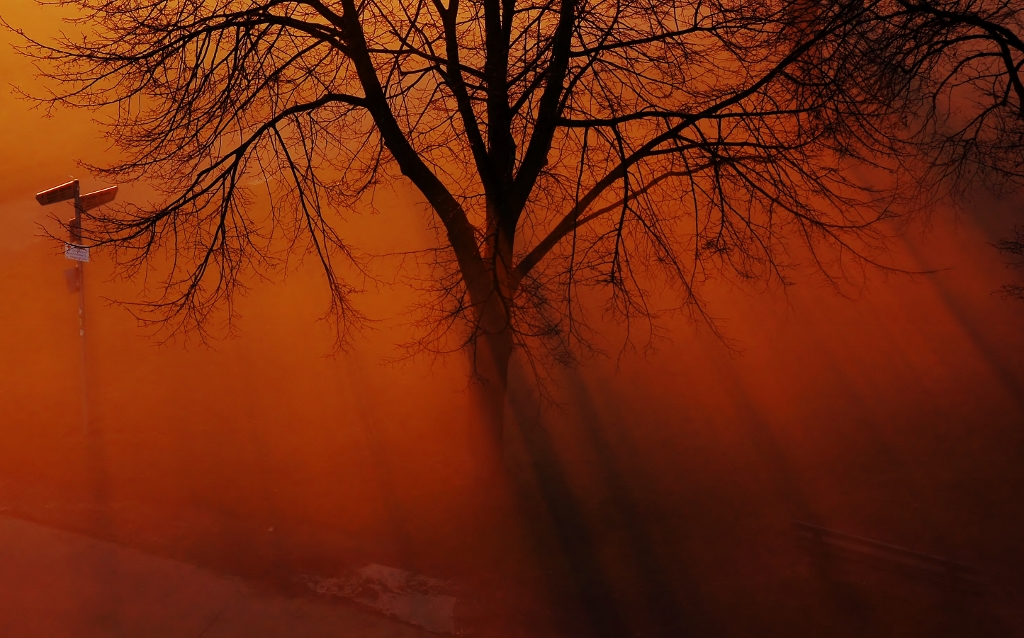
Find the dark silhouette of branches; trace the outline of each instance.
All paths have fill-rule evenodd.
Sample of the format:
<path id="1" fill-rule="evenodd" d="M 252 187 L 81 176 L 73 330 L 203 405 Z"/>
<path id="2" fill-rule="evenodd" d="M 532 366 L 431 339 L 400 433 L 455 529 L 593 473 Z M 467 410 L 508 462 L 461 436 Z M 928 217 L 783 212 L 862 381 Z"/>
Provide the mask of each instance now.
<path id="1" fill-rule="evenodd" d="M 911 95 L 917 99 L 911 123 L 933 184 L 943 183 L 955 190 L 977 186 L 979 181 L 992 188 L 1020 182 L 1024 134 L 1024 85 L 1020 73 L 1024 60 L 1024 4 L 1010 0 L 930 0 L 893 2 L 880 17 L 894 26 L 881 51 L 901 73 L 912 78 Z"/>
<path id="2" fill-rule="evenodd" d="M 1021 121 L 1016 3 L 1007 2 L 580 0 L 364 0 L 56 0 L 80 12 L 73 25 L 82 32 L 50 44 L 26 38 L 22 51 L 37 61 L 52 90 L 45 104 L 99 109 L 124 161 L 97 170 L 118 180 L 148 179 L 165 197 L 152 206 L 123 208 L 88 219 L 88 240 L 111 250 L 129 274 L 146 268 L 160 254 L 171 260 L 158 295 L 142 307 L 185 328 L 200 328 L 236 291 L 242 274 L 273 269 L 297 251 L 316 255 L 327 275 L 340 337 L 363 320 L 351 300 L 371 271 L 345 238 L 345 216 L 371 205 L 375 188 L 399 179 L 412 183 L 427 203 L 437 231 L 437 249 L 422 254 L 431 270 L 413 275 L 432 295 L 422 309 L 421 352 L 469 348 L 478 374 L 501 405 L 512 351 L 542 344 L 561 361 L 596 346 L 579 295 L 588 288 L 603 293 L 607 309 L 625 325 L 655 325 L 666 290 L 695 318 L 712 323 L 700 296 L 703 283 L 720 276 L 787 280 L 789 270 L 807 255 L 831 278 L 874 262 L 885 246 L 886 222 L 902 210 L 895 180 L 912 150 L 925 150 L 933 173 L 965 175 L 969 164 L 1016 176 L 1019 142 L 1003 137 Z M 965 88 L 993 102 L 962 118 L 948 107 Z M 420 224 L 419 211 L 389 211 L 389 224 Z M 873 187 L 850 176 L 858 165 L 880 178 Z"/>
<path id="3" fill-rule="evenodd" d="M 916 151 L 911 160 L 919 164 L 922 188 L 956 197 L 981 187 L 998 192 L 1019 189 L 1024 174 L 1024 80 L 1020 75 L 1024 60 L 1024 3 L 1012 0 L 907 0 L 877 6 L 874 10 L 892 27 L 878 50 L 905 77 L 911 78 L 907 116 L 909 137 Z M 996 243 L 998 250 L 1020 257 L 1021 236 L 1018 227 L 1013 236 Z M 1022 296 L 1020 284 L 1009 284 L 1001 291 L 1010 296 Z"/>
<path id="4" fill-rule="evenodd" d="M 1024 265 L 1024 227 L 1018 226 L 1013 229 L 1013 236 L 1005 238 L 996 243 L 995 247 L 1001 251 L 1013 257 L 1014 261 L 1012 265 L 1019 268 Z M 1014 282 L 1003 286 L 1001 292 L 1006 296 L 1020 299 L 1024 299 L 1024 283 Z"/>

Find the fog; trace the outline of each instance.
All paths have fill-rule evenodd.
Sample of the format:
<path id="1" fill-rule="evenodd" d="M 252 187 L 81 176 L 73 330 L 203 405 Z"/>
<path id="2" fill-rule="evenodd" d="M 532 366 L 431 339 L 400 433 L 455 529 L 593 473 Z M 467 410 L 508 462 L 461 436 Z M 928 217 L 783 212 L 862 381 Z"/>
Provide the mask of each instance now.
<path id="1" fill-rule="evenodd" d="M 292 596 L 313 595 L 294 584 L 301 574 L 329 577 L 370 562 L 460 582 L 459 622 L 481 635 L 555 635 L 1024 636 L 1024 550 L 1020 543 L 1024 511 L 1024 304 L 994 293 L 1017 274 L 991 245 L 1018 221 L 1019 200 L 977 197 L 958 215 L 951 206 L 935 208 L 892 244 L 892 263 L 918 276 L 873 272 L 836 290 L 811 269 L 800 270 L 789 289 L 718 281 L 705 295 L 729 343 L 683 318 L 666 320 L 666 338 L 620 354 L 622 333 L 604 325 L 610 356 L 588 358 L 575 368 L 552 368 L 548 402 L 536 402 L 523 374 L 511 413 L 532 428 L 518 444 L 519 478 L 495 477 L 463 354 L 395 362 L 410 334 L 406 312 L 416 293 L 400 286 L 371 288 L 357 302 L 376 322 L 345 352 L 336 352 L 330 327 L 320 320 L 328 301 L 323 275 L 310 263 L 273 282 L 253 281 L 251 294 L 239 300 L 237 329 L 205 344 L 187 336 L 164 341 L 110 300 L 133 301 L 143 293 L 141 282 L 118 280 L 101 250 L 86 267 L 88 431 L 83 434 L 76 297 L 65 288 L 63 248 L 41 234 L 40 223 L 56 228 L 33 199 L 35 192 L 79 176 L 86 192 L 106 185 L 76 166 L 75 160 L 98 162 L 109 152 L 87 112 L 43 114 L 5 89 L 0 98 L 0 432 L 0 513 L 258 581 Z M 967 563 L 986 579 L 979 591 L 951 593 L 942 580 L 870 565 L 823 564 L 799 541 L 796 520 Z M 389 231 L 389 211 L 419 209 L 415 195 L 400 186 L 380 201 L 381 216 L 355 223 L 367 246 Z M 5 45 L 0 52 L 0 78 L 23 85 L 32 83 L 31 68 Z M 50 30 L 28 0 L 4 0 L 4 18 Z M 429 242 L 426 216 L 404 241 Z M 120 199 L 145 198 L 145 185 L 124 184 Z"/>

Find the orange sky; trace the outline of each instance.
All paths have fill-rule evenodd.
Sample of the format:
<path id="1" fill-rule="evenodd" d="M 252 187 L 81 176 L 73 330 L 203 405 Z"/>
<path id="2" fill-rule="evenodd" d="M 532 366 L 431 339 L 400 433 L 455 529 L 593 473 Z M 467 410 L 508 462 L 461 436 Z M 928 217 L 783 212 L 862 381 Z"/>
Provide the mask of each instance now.
<path id="1" fill-rule="evenodd" d="M 1017 204 L 984 200 L 959 219 L 942 209 L 893 246 L 895 263 L 937 273 L 915 277 L 869 275 L 867 285 L 841 298 L 809 271 L 785 295 L 725 284 L 707 292 L 711 308 L 741 352 L 731 353 L 711 336 L 681 321 L 671 327 L 671 339 L 651 354 L 588 362 L 580 370 L 558 373 L 563 410 L 545 416 L 553 444 L 587 512 L 625 490 L 639 505 L 663 512 L 667 535 L 679 540 L 682 521 L 699 509 L 703 526 L 689 527 L 681 549 L 651 532 L 667 556 L 740 521 L 775 522 L 801 518 L 985 563 L 1024 561 L 1015 530 L 1022 517 L 1012 491 L 1024 487 L 1024 305 L 992 293 L 1014 276 L 990 244 L 1012 227 Z M 109 280 L 110 266 L 101 254 L 87 267 L 89 391 L 96 438 L 89 444 L 80 437 L 76 297 L 66 292 L 62 271 L 72 265 L 35 228 L 47 215 L 32 199 L 35 192 L 77 176 L 87 191 L 104 185 L 75 167 L 76 158 L 96 162 L 106 149 L 86 113 L 60 113 L 48 120 L 6 90 L 0 91 L 0 436 L 0 464 L 25 480 L 103 491 L 104 498 L 196 503 L 298 518 L 393 540 L 414 554 L 435 556 L 460 547 L 466 536 L 451 530 L 490 499 L 474 490 L 481 439 L 461 359 L 385 366 L 402 334 L 392 318 L 357 344 L 353 352 L 332 358 L 329 330 L 317 321 L 325 300 L 317 271 L 302 269 L 284 284 L 258 286 L 241 304 L 240 335 L 207 348 L 175 342 L 158 347 L 122 309 L 104 304 L 102 298 L 132 299 L 138 287 Z M 29 0 L 3 0 L 3 18 L 45 33 L 52 29 Z M 386 290 L 368 295 L 364 307 L 377 316 L 391 317 L 409 295 Z M 31 70 L 8 49 L 4 33 L 0 75 L 6 82 L 31 83 Z M 630 562 L 626 550 L 610 541 L 603 559 L 611 566 Z M 409 206 L 410 196 L 398 195 L 394 206 Z M 133 197 L 133 185 L 122 185 L 122 198 Z"/>

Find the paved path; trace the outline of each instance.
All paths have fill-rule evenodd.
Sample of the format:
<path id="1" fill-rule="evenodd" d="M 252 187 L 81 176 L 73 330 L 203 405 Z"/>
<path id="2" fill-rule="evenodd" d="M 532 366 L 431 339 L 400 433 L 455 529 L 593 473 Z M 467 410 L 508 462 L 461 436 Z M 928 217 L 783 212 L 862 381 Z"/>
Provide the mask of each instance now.
<path id="1" fill-rule="evenodd" d="M 343 605 L 281 596 L 262 591 L 240 580 L 208 572 L 197 567 L 71 533 L 0 515 L 0 636 L 7 638 L 61 637 L 202 638 L 325 637 L 424 638 L 432 634 Z"/>

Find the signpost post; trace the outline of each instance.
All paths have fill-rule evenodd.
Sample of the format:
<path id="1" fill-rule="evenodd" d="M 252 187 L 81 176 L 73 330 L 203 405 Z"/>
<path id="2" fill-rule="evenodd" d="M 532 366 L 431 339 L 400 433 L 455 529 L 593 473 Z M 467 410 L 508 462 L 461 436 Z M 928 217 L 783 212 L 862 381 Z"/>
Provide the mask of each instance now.
<path id="1" fill-rule="evenodd" d="M 85 211 L 113 201 L 116 197 L 118 186 L 113 186 L 81 196 L 79 180 L 75 179 L 69 182 L 36 194 L 36 201 L 43 206 L 74 199 L 75 217 L 68 222 L 69 230 L 69 242 L 65 244 L 64 256 L 77 262 L 77 288 L 79 300 L 79 331 L 81 343 L 81 393 L 83 434 L 88 434 L 89 428 L 88 400 L 86 364 L 85 302 L 84 281 L 84 263 L 89 261 L 89 247 L 84 244 L 82 228 L 82 215 Z"/>

